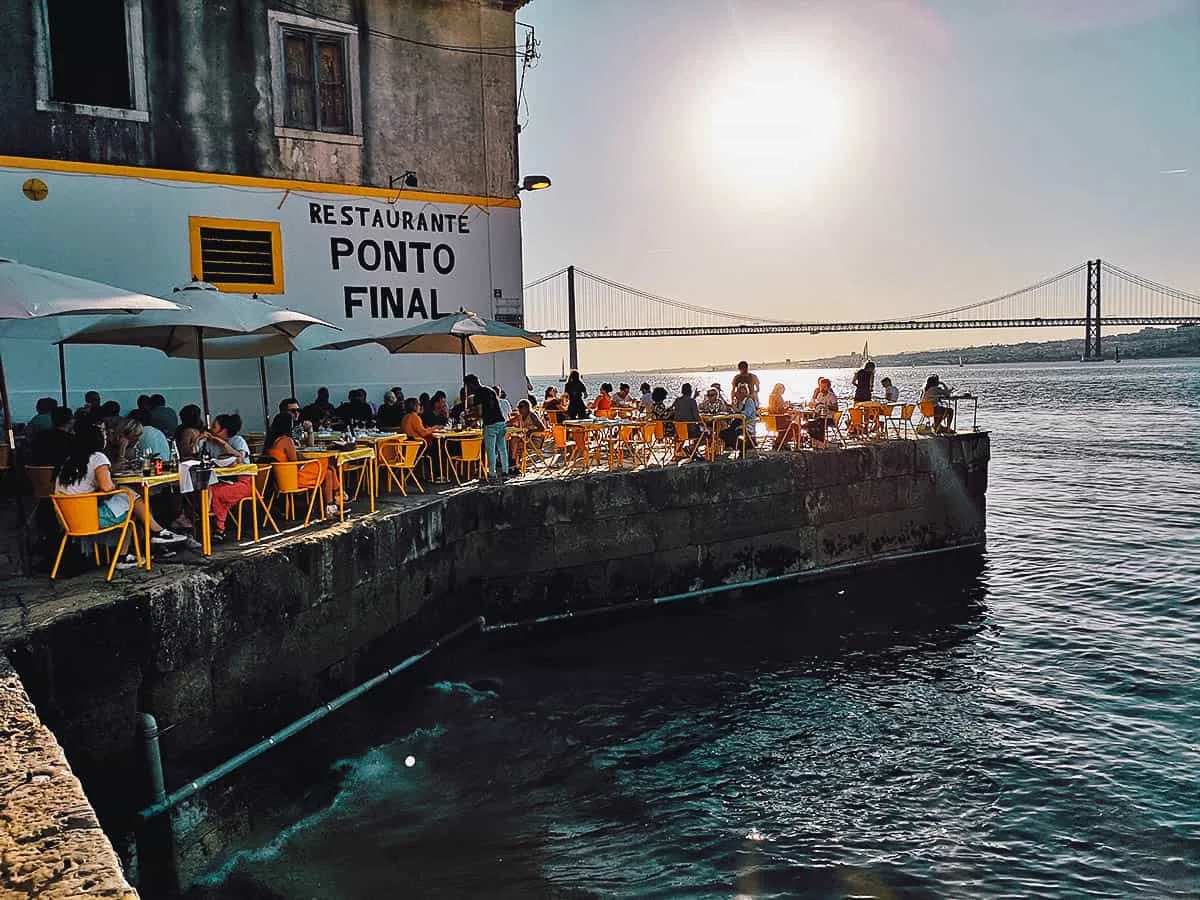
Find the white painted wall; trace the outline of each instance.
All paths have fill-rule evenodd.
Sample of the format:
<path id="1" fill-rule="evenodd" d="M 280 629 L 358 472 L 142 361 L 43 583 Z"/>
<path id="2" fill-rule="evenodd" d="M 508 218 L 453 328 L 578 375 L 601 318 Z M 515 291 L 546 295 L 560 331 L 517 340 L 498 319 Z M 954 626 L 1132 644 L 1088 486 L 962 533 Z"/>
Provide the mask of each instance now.
<path id="1" fill-rule="evenodd" d="M 353 196 L 98 175 L 0 168 L 0 256 L 161 296 L 190 279 L 189 215 L 280 222 L 285 294 L 263 295 L 273 302 L 316 315 L 343 327 L 347 335 L 386 334 L 411 324 L 411 320 L 371 319 L 367 302 L 347 316 L 344 289 L 347 285 L 419 289 L 428 310 L 432 291 L 437 290 L 439 311 L 455 311 L 461 306 L 491 317 L 494 313 L 493 292 L 519 303 L 522 282 L 519 209 L 402 201 L 396 203 Z M 297 390 L 301 402 L 310 402 L 318 386 L 327 385 L 336 403 L 353 387 L 365 387 L 372 402 L 379 403 L 386 388 L 401 385 L 408 396 L 438 389 L 456 392 L 460 368 L 459 358 L 434 355 L 392 355 L 372 346 L 339 352 L 307 351 L 294 355 Z M 93 389 L 129 408 L 139 393 L 163 393 L 174 408 L 199 400 L 196 362 L 169 359 L 157 351 L 130 348 L 70 347 L 66 350 L 70 404 L 81 404 L 84 391 Z M 336 271 L 331 260 L 331 239 L 421 241 L 450 246 L 455 266 L 447 275 L 434 272 L 427 250 L 425 274 L 362 270 L 355 258 L 343 259 Z M 30 419 L 37 396 L 59 396 L 56 348 L 41 341 L 0 340 L 16 422 Z M 261 409 L 257 360 L 209 363 L 210 395 L 214 411 L 239 410 L 254 429 Z M 470 233 L 430 233 L 357 224 L 342 225 L 342 206 L 392 213 L 436 213 L 464 217 Z M 514 400 L 525 393 L 524 352 L 469 358 L 467 367 L 486 382 L 500 383 Z M 287 393 L 287 356 L 267 360 L 272 405 Z M 50 187 L 47 198 L 36 202 L 25 198 L 20 186 L 29 177 L 39 177 Z M 337 225 L 314 224 L 310 204 L 333 205 Z M 326 329 L 313 329 L 300 341 L 307 346 L 343 337 Z"/>

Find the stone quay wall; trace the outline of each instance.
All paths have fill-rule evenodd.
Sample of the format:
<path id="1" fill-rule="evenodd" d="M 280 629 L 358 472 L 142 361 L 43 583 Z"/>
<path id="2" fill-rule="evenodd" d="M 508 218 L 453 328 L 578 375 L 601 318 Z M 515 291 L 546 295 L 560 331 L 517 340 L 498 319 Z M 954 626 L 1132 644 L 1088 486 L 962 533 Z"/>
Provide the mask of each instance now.
<path id="1" fill-rule="evenodd" d="M 39 629 L 7 649 L 46 721 L 58 735 L 108 830 L 125 854 L 132 851 L 118 836 L 131 833 L 132 813 L 148 801 L 136 729 L 139 711 L 153 713 L 160 725 L 168 791 L 472 617 L 500 623 L 774 576 L 984 543 L 989 441 L 986 432 L 913 440 L 897 440 L 833 451 L 776 454 L 745 460 L 530 481 L 416 497 L 367 517 L 274 544 L 169 578 L 135 582 L 125 595 Z M 207 826 L 203 793 L 176 814 L 176 849 L 185 881 L 220 852 L 228 832 Z"/>
<path id="2" fill-rule="evenodd" d="M 0 653 L 0 896 L 71 900 L 81 897 L 136 899 L 137 895 L 126 881 L 116 855 L 54 735 L 43 725 L 18 676 Z"/>

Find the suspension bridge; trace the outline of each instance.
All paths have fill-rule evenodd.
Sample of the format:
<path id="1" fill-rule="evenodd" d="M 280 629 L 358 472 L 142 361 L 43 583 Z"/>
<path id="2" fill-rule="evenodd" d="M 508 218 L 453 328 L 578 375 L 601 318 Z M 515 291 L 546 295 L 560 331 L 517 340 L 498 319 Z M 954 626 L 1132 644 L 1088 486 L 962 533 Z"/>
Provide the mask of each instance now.
<path id="1" fill-rule="evenodd" d="M 1102 327 L 1200 325 L 1200 297 L 1096 259 L 1003 295 L 937 311 L 889 319 L 866 321 L 796 321 L 703 307 L 651 294 L 571 265 L 536 280 L 524 288 L 524 327 L 542 333 L 545 340 L 568 340 L 571 367 L 578 367 L 578 340 L 726 335 L 935 330 L 953 329 L 1078 327 L 1084 329 L 1083 359 L 1103 359 Z"/>

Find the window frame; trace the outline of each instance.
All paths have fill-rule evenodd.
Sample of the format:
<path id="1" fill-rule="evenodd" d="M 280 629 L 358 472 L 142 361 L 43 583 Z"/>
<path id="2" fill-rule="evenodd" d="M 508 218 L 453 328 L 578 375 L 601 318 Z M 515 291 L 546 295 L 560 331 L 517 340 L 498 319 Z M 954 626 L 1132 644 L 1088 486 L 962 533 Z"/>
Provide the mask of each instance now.
<path id="1" fill-rule="evenodd" d="M 126 33 L 126 52 L 130 83 L 131 108 L 126 108 L 77 103 L 53 99 L 53 62 L 50 39 L 48 0 L 32 0 L 34 32 L 36 99 L 36 110 L 44 112 L 63 112 L 105 118 L 142 122 L 149 122 L 148 94 L 142 9 L 141 0 L 124 0 Z"/>
<path id="2" fill-rule="evenodd" d="M 188 222 L 190 267 L 193 278 L 204 279 L 202 246 L 200 233 L 202 228 L 217 228 L 239 231 L 271 232 L 273 282 L 269 284 L 216 281 L 208 281 L 224 292 L 251 294 L 284 294 L 284 283 L 281 226 L 278 221 L 247 220 L 218 217 L 188 216 Z"/>
<path id="3" fill-rule="evenodd" d="M 334 20 L 322 19 L 269 9 L 268 14 L 274 132 L 277 137 L 359 145 L 363 143 L 362 113 L 358 31 L 356 26 Z M 319 119 L 319 83 L 316 62 L 316 46 L 319 39 L 335 39 L 341 41 L 345 73 L 347 125 L 346 131 L 326 131 L 315 128 L 296 128 L 285 124 L 286 100 L 286 60 L 284 50 L 284 37 L 287 32 L 303 34 L 311 38 L 314 51 L 313 92 L 315 109 L 313 114 Z"/>

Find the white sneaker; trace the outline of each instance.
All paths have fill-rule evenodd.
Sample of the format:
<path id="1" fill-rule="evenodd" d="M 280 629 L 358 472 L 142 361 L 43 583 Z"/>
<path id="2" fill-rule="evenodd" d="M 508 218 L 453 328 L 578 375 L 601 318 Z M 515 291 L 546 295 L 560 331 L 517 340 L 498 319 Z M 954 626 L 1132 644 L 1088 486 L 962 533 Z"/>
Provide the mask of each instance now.
<path id="1" fill-rule="evenodd" d="M 157 533 L 151 536 L 151 543 L 158 544 L 170 544 L 182 542 L 187 539 L 183 536 L 176 534 L 164 528 Z"/>
<path id="2" fill-rule="evenodd" d="M 127 554 L 117 562 L 115 567 L 116 569 L 127 570 L 141 566 L 134 554 Z"/>
<path id="3" fill-rule="evenodd" d="M 338 505 L 334 503 L 326 505 L 326 514 L 331 516 L 335 516 L 339 515 L 340 509 Z"/>

